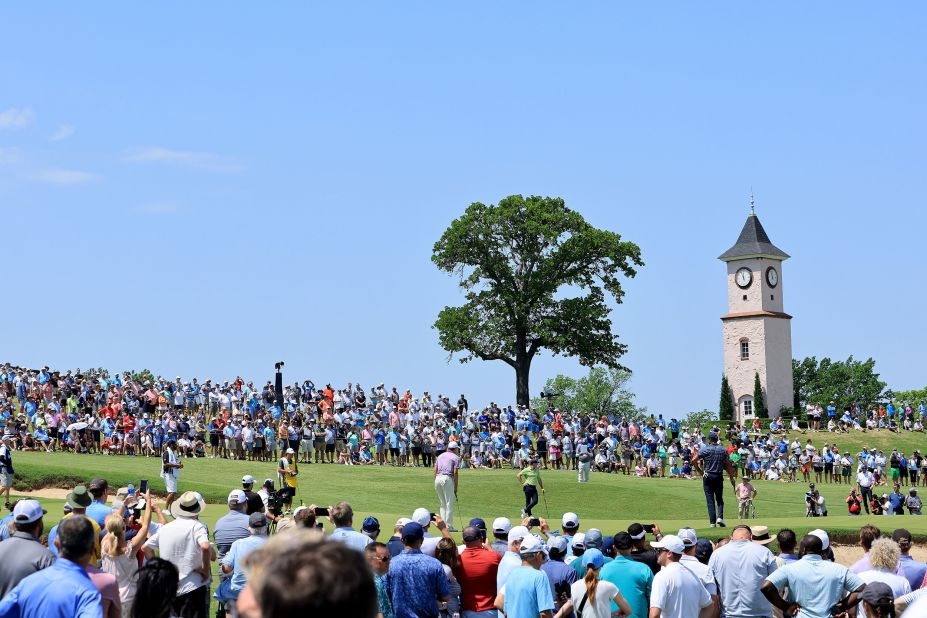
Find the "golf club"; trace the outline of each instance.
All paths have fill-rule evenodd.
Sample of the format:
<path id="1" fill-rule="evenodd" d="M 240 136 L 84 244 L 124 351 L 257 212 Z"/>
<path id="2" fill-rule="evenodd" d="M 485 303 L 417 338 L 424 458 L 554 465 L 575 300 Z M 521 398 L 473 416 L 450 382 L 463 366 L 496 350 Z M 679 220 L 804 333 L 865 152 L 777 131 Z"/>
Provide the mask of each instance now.
<path id="1" fill-rule="evenodd" d="M 546 497 L 546 493 L 547 492 L 542 489 L 542 496 L 544 501 L 547 518 L 549 521 L 550 517 L 549 506 Z"/>

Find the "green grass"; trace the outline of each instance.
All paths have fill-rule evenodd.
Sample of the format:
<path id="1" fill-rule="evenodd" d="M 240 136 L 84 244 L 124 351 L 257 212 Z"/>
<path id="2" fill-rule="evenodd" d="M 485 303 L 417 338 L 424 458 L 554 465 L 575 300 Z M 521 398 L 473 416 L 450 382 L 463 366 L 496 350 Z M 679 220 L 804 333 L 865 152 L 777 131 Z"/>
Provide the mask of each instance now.
<path id="1" fill-rule="evenodd" d="M 722 530 L 709 531 L 702 485 L 698 480 L 647 479 L 593 473 L 588 484 L 578 485 L 574 471 L 543 471 L 542 476 L 546 489 L 552 527 L 558 527 L 561 513 L 572 510 L 580 515 L 583 527 L 597 526 L 610 535 L 634 521 L 657 521 L 666 532 L 689 524 L 708 536 L 721 536 Z M 346 499 L 353 505 L 357 527 L 364 517 L 371 514 L 379 518 L 385 539 L 397 518 L 406 517 L 419 505 L 435 511 L 439 510 L 430 470 L 388 467 L 349 467 L 333 465 L 301 465 L 298 501 L 327 505 Z M 114 487 L 148 478 L 155 493 L 164 491 L 159 459 L 54 453 L 15 453 L 18 486 L 24 487 L 71 486 L 77 481 L 104 475 Z M 869 518 L 844 516 L 847 486 L 822 484 L 820 488 L 832 515 L 825 520 L 804 518 L 804 485 L 756 481 L 758 522 L 767 525 L 774 531 L 788 526 L 800 533 L 822 525 L 839 537 L 852 538 Z M 489 521 L 498 516 L 517 517 L 523 504 L 523 495 L 512 470 L 462 470 L 459 509 L 456 516 L 457 526 L 477 515 Z M 275 464 L 206 459 L 185 459 L 179 483 L 180 490 L 198 490 L 211 504 L 204 521 L 211 524 L 225 511 L 223 504 L 230 490 L 238 487 L 243 474 L 252 474 L 258 481 L 275 475 Z M 890 451 L 893 444 L 909 453 L 924 440 L 922 435 L 877 433 L 840 435 L 821 433 L 809 434 L 819 448 L 825 440 L 855 452 L 863 445 Z M 909 517 L 891 520 L 892 527 L 904 524 L 915 534 L 927 537 L 927 518 Z M 726 490 L 728 524 L 736 520 L 736 505 L 729 485 Z M 547 511 L 543 500 L 534 514 L 546 517 Z M 877 524 L 887 525 L 885 518 L 871 518 Z"/>

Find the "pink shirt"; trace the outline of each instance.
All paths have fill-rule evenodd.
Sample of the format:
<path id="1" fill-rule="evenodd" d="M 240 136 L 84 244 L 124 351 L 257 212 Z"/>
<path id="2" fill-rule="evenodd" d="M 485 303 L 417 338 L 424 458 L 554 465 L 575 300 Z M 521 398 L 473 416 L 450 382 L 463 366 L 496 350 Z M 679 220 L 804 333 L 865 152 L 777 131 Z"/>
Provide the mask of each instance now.
<path id="1" fill-rule="evenodd" d="M 451 451 L 445 451 L 436 459 L 436 470 L 437 475 L 442 475 L 453 476 L 454 472 L 459 466 L 460 458 Z"/>
<path id="2" fill-rule="evenodd" d="M 742 482 L 735 487 L 735 492 L 739 499 L 747 499 L 751 497 L 754 491 L 753 485 L 747 482 Z"/>
<path id="3" fill-rule="evenodd" d="M 117 581 L 114 575 L 103 571 L 89 564 L 85 569 L 89 577 L 101 595 L 103 608 L 103 618 L 107 618 L 111 616 L 117 617 L 121 615 L 121 603 Z"/>

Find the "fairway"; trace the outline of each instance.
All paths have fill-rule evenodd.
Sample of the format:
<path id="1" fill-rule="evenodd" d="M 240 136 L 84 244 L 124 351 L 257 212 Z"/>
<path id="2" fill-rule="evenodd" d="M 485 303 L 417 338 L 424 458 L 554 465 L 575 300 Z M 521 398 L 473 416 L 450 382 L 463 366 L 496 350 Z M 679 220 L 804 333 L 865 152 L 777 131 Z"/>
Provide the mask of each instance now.
<path id="1" fill-rule="evenodd" d="M 577 484 L 575 471 L 542 471 L 552 529 L 559 527 L 559 518 L 566 511 L 578 512 L 583 528 L 597 526 L 609 535 L 633 522 L 657 521 L 666 532 L 688 524 L 711 538 L 725 535 L 721 529 L 709 531 L 702 484 L 699 480 L 651 479 L 593 472 L 589 484 Z M 398 517 L 408 517 L 417 506 L 439 510 L 430 469 L 306 464 L 300 465 L 298 503 L 328 505 L 345 499 L 354 507 L 357 528 L 367 514 L 378 518 L 385 537 Z M 54 486 L 63 488 L 99 475 L 107 478 L 113 488 L 148 478 L 154 491 L 163 494 L 164 484 L 159 477 L 160 463 L 158 459 L 60 453 L 16 453 L 17 487 L 28 488 Z M 822 526 L 850 539 L 870 519 L 884 527 L 889 526 L 885 517 L 848 517 L 844 501 L 849 489 L 846 485 L 819 484 L 832 516 L 825 519 L 804 518 L 804 484 L 757 481 L 757 522 L 767 525 L 774 531 L 787 526 L 800 532 Z M 516 520 L 523 505 L 523 496 L 513 470 L 460 470 L 459 508 L 454 517 L 458 529 L 470 518 L 478 516 L 489 521 L 502 515 Z M 239 487 L 242 475 L 251 474 L 260 482 L 265 478 L 275 478 L 275 463 L 185 458 L 179 485 L 180 490 L 198 490 L 211 504 L 205 521 L 210 524 L 226 510 L 223 504 L 230 490 Z M 892 518 L 890 527 L 903 525 L 919 536 L 927 535 L 927 521 L 920 517 Z M 736 502 L 729 484 L 725 487 L 727 526 L 736 523 Z M 879 446 L 897 436 L 881 435 L 876 438 L 866 436 L 867 443 Z M 548 512 L 542 499 L 534 514 L 546 518 Z M 815 444 L 820 444 L 826 436 L 815 433 Z M 50 508 L 50 519 L 59 515 L 61 510 Z"/>

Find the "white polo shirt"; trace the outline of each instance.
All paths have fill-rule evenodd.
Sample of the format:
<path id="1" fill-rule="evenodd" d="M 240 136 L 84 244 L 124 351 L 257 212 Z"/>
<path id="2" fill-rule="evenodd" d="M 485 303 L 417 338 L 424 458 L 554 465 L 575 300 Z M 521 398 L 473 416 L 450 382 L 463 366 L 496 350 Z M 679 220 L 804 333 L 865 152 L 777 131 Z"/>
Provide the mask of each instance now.
<path id="1" fill-rule="evenodd" d="M 650 602 L 651 607 L 657 607 L 661 609 L 663 618 L 698 618 L 701 609 L 711 604 L 711 597 L 697 575 L 676 561 L 666 566 L 654 576 L 652 587 Z"/>

